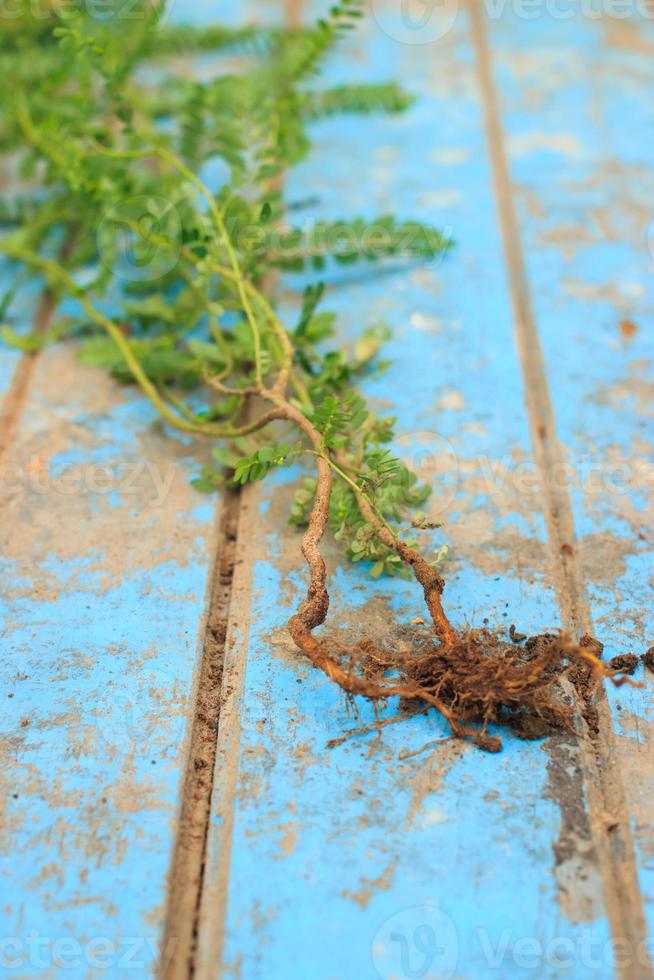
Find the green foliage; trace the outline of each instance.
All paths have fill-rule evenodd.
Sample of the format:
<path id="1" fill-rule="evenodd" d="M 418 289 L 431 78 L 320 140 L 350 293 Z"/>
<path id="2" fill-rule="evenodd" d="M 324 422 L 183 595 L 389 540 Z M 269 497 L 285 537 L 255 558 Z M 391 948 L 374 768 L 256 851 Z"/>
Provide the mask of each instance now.
<path id="1" fill-rule="evenodd" d="M 393 114 L 404 112 L 412 104 L 412 99 L 400 87 L 393 83 L 375 85 L 343 85 L 321 91 L 311 91 L 302 96 L 302 110 L 305 118 L 316 119 L 344 113 L 353 114 L 370 114 L 379 112 Z"/>
<path id="2" fill-rule="evenodd" d="M 394 531 L 409 523 L 429 492 L 385 447 L 393 438 L 393 419 L 375 417 L 356 389 L 359 378 L 384 367 L 378 356 L 390 331 L 381 323 L 365 328 L 352 350 L 340 349 L 335 315 L 324 307 L 325 283 L 307 285 L 294 323 L 288 326 L 276 314 L 274 284 L 276 271 L 321 269 L 326 279 L 332 263 L 431 260 L 451 244 L 437 229 L 386 214 L 370 221 L 357 218 L 293 226 L 283 195 L 282 173 L 305 157 L 310 148 L 308 125 L 313 119 L 337 113 L 402 112 L 412 101 L 396 84 L 346 85 L 322 90 L 315 80 L 331 50 L 361 19 L 362 0 L 340 0 L 317 25 L 299 30 L 170 27 L 163 22 L 161 6 L 145 1 L 131 5 L 128 22 L 116 15 L 94 19 L 81 8 L 47 3 L 37 16 L 26 1 L 0 23 L 0 68 L 7 83 L 0 115 L 0 151 L 16 160 L 21 187 L 0 201 L 0 249 L 16 266 L 15 282 L 0 302 L 3 341 L 31 352 L 67 333 L 79 340 L 82 360 L 141 387 L 170 426 L 214 439 L 214 465 L 206 467 L 194 484 L 201 490 L 256 480 L 308 453 L 327 459 L 335 479 L 329 524 L 353 561 L 371 561 L 373 575 L 400 572 L 402 563 L 378 539 L 359 507 L 362 496 Z M 12 310 L 18 295 L 35 272 L 75 311 L 38 336 L 25 337 L 12 327 Z M 254 394 L 287 411 L 281 433 L 250 426 Z M 194 74 L 179 57 L 201 52 L 240 54 L 209 75 Z M 315 494 L 315 480 L 301 477 L 290 516 L 294 525 L 306 523 Z M 290 412 L 301 412 L 305 425 L 289 426 Z"/>
<path id="3" fill-rule="evenodd" d="M 249 456 L 240 459 L 236 465 L 234 475 L 234 482 L 241 485 L 251 481 L 263 479 L 273 468 L 287 465 L 303 453 L 303 443 L 299 442 L 294 446 L 274 443 L 265 446 L 257 450 Z"/>
<path id="4" fill-rule="evenodd" d="M 368 414 L 364 399 L 350 391 L 339 399 L 328 394 L 316 408 L 311 417 L 312 421 L 321 434 L 323 443 L 326 447 L 336 449 L 346 446 L 350 438 L 360 431 L 367 418 Z"/>
<path id="5" fill-rule="evenodd" d="M 40 333 L 20 333 L 6 325 L 0 326 L 0 337 L 5 344 L 28 353 L 34 353 L 40 351 L 44 346 L 59 339 L 67 333 L 68 325 L 64 320 L 51 325 L 44 331 Z"/>

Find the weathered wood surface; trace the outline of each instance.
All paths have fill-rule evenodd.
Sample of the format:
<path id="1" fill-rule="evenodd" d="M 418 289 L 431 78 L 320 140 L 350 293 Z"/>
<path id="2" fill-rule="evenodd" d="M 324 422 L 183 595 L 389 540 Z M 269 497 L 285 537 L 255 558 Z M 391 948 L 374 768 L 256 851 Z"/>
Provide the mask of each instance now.
<path id="1" fill-rule="evenodd" d="M 147 430 L 152 416 L 139 400 L 116 391 L 113 383 L 81 369 L 72 350 L 51 351 L 38 365 L 15 437 L 3 460 L 2 570 L 3 654 L 3 936 L 24 941 L 25 975 L 56 964 L 58 940 L 72 936 L 75 947 L 61 952 L 89 968 L 106 961 L 115 968 L 131 957 L 143 970 L 157 958 L 182 777 L 187 753 L 186 719 L 191 698 L 210 565 L 213 555 L 212 504 L 198 497 L 188 483 L 193 470 L 188 448 Z M 29 937 L 42 938 L 44 945 L 35 953 Z M 108 953 L 94 947 L 104 939 L 111 945 Z"/>
<path id="2" fill-rule="evenodd" d="M 654 640 L 651 612 L 653 450 L 652 425 L 654 344 L 652 339 L 654 175 L 649 159 L 653 136 L 654 22 L 650 17 L 573 18 L 562 34 L 561 25 L 546 20 L 540 27 L 507 15 L 492 31 L 495 64 L 529 283 L 560 445 L 551 458 L 564 464 L 565 488 L 562 507 L 577 533 L 560 579 L 562 614 L 573 626 L 592 629 L 604 640 L 611 655 L 645 651 Z M 616 739 L 606 738 L 601 760 L 609 829 L 619 811 L 629 815 L 638 883 L 644 899 L 640 935 L 654 934 L 654 786 L 652 767 L 652 675 L 637 674 L 646 687 L 607 690 Z M 637 912 L 623 879 L 612 896 L 621 937 L 630 943 L 636 974 L 644 969 L 635 952 Z M 624 860 L 623 841 L 616 841 L 609 830 L 609 847 L 615 861 Z"/>
<path id="3" fill-rule="evenodd" d="M 197 450 L 158 431 L 140 399 L 76 364 L 73 351 L 59 347 L 30 364 L 3 350 L 0 359 L 6 441 L 2 461 L 3 687 L 2 967 L 15 976 L 150 976 L 163 946 L 166 976 L 186 976 L 201 881 L 195 976 L 256 978 L 651 977 L 644 944 L 654 922 L 651 674 L 641 690 L 608 691 L 601 739 L 506 740 L 503 755 L 489 756 L 450 740 L 438 718 L 414 719 L 327 749 L 326 742 L 373 717 L 364 705 L 355 719 L 336 689 L 301 661 L 282 628 L 305 586 L 296 533 L 284 524 L 293 472 L 215 508 L 187 485 Z M 348 339 L 378 316 L 393 326 L 389 372 L 365 386 L 370 399 L 399 417 L 397 450 L 437 486 L 432 505 L 451 549 L 446 597 L 458 623 L 510 624 L 530 633 L 559 624 L 596 632 L 610 656 L 654 643 L 648 600 L 651 583 L 652 259 L 646 238 L 654 204 L 651 161 L 654 25 L 645 18 L 590 17 L 520 16 L 522 7 L 435 5 L 403 20 L 396 4 L 375 0 L 370 20 L 329 65 L 329 81 L 398 77 L 419 99 L 402 119 L 330 120 L 315 127 L 316 152 L 288 181 L 291 199 L 317 192 L 306 219 L 393 211 L 450 228 L 459 245 L 442 264 L 329 272 L 330 298 Z M 371 582 L 364 569 L 344 567 L 333 552 L 332 623 L 350 634 L 382 637 L 423 610 L 411 583 Z M 216 695 L 212 644 L 203 644 L 206 621 L 220 634 L 235 525 L 238 529 L 221 698 Z M 220 712 L 206 856 L 201 880 L 207 780 L 198 784 L 194 761 L 213 762 L 205 711 Z M 278 16 L 279 3 L 225 11 L 221 3 L 197 16 Z M 288 277 L 284 311 L 292 317 L 302 281 Z M 135 493 L 124 480 L 128 464 L 143 466 Z M 419 756 L 402 758 L 433 738 L 440 741 Z"/>
<path id="4" fill-rule="evenodd" d="M 154 976 L 158 962 L 170 962 L 172 950 L 163 950 L 169 879 L 178 833 L 199 684 L 201 656 L 214 569 L 219 570 L 220 503 L 198 494 L 189 483 L 199 468 L 202 450 L 155 427 L 155 414 L 135 393 L 80 365 L 73 348 L 63 345 L 35 357 L 0 348 L 1 433 L 0 437 L 1 695 L 1 849 L 0 976 Z M 53 307 L 37 282 L 11 311 L 13 327 L 43 326 Z M 11 283 L 12 269 L 4 268 L 3 285 Z"/>

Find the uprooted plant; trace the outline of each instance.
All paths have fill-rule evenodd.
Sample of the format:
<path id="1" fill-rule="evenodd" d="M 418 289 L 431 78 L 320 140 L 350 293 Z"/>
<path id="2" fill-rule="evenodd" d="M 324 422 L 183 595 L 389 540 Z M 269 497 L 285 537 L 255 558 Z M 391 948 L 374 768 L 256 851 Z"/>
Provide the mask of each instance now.
<path id="1" fill-rule="evenodd" d="M 502 745 L 486 726 L 533 717 L 560 728 L 572 715 L 559 682 L 573 668 L 599 678 L 605 671 L 592 640 L 576 644 L 562 635 L 545 635 L 519 644 L 482 630 L 456 632 L 442 608 L 442 575 L 403 533 L 403 526 L 428 527 L 420 510 L 429 491 L 390 451 L 394 419 L 375 416 L 357 390 L 357 378 L 380 367 L 376 357 L 388 329 L 377 323 L 364 332 L 353 357 L 328 347 L 336 318 L 322 308 L 324 286 L 319 280 L 305 288 L 298 320 L 289 326 L 277 312 L 272 272 L 308 269 L 329 271 L 332 263 L 395 257 L 395 262 L 435 256 L 448 248 L 447 238 L 431 227 L 386 216 L 372 222 L 346 220 L 293 227 L 281 175 L 308 152 L 307 123 L 334 112 L 401 112 L 411 101 L 394 84 L 318 89 L 314 78 L 333 45 L 361 16 L 360 0 L 341 0 L 325 21 L 301 30 L 164 27 L 160 11 L 143 2 L 128 25 L 59 13 L 7 22 L 0 33 L 0 58 L 5 79 L 12 78 L 0 118 L 0 144 L 8 160 L 16 162 L 24 191 L 4 201 L 0 217 L 6 230 L 0 248 L 16 271 L 0 308 L 9 322 L 14 298 L 30 273 L 39 272 L 53 297 L 70 301 L 44 332 L 26 335 L 5 325 L 4 338 L 29 351 L 65 335 L 78 339 L 83 359 L 139 386 L 169 427 L 215 441 L 216 467 L 205 470 L 196 485 L 211 490 L 227 478 L 239 486 L 303 456 L 312 459 L 316 476 L 301 480 L 290 521 L 305 528 L 301 547 L 310 575 L 308 594 L 287 625 L 298 648 L 348 694 L 382 702 L 392 697 L 441 712 L 455 733 L 493 751 Z M 321 542 L 329 525 L 351 560 L 370 562 L 372 574 L 413 574 L 423 590 L 432 625 L 414 634 L 411 654 L 388 653 L 368 642 L 348 651 L 314 633 L 327 617 L 329 598 Z M 186 56 L 206 50 L 228 54 L 231 60 L 208 78 L 190 77 Z"/>

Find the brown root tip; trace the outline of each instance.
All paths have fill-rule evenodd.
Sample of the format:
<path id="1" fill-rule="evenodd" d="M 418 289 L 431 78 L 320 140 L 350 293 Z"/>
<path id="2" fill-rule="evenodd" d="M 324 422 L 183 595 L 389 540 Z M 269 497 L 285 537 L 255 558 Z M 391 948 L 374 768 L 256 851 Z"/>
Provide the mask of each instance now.
<path id="1" fill-rule="evenodd" d="M 485 733 L 475 733 L 471 737 L 471 739 L 476 746 L 484 751 L 491 753 L 498 753 L 502 751 L 503 745 L 501 738 Z"/>

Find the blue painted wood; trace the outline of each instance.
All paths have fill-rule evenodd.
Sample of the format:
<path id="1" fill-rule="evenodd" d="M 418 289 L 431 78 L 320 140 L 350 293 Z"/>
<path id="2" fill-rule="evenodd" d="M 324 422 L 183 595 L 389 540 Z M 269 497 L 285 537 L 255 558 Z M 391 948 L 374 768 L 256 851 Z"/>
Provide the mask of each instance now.
<path id="1" fill-rule="evenodd" d="M 532 291 L 559 432 L 569 466 L 569 482 L 578 537 L 577 548 L 598 636 L 606 643 L 606 657 L 628 652 L 643 653 L 654 641 L 651 601 L 653 472 L 652 399 L 654 280 L 654 174 L 650 163 L 654 133 L 654 20 L 633 16 L 573 17 L 562 33 L 560 25 L 545 18 L 532 23 L 508 15 L 493 27 L 494 51 Z M 650 760 L 654 725 L 653 676 L 641 667 L 636 676 L 645 688 L 608 690 L 618 737 L 620 768 L 632 822 L 650 934 L 654 929 L 654 785 Z"/>
<path id="2" fill-rule="evenodd" d="M 200 945 L 199 976 L 219 976 L 220 937 L 224 970 L 242 977 L 405 977 L 427 965 L 424 976 L 527 976 L 538 962 L 538 976 L 588 976 L 580 950 L 588 940 L 605 949 L 610 935 L 593 858 L 568 837 L 572 857 L 555 869 L 554 848 L 561 844 L 567 818 L 553 785 L 552 745 L 569 769 L 579 837 L 584 838 L 583 789 L 574 775 L 578 759 L 565 743 L 523 744 L 507 736 L 504 754 L 494 758 L 446 740 L 422 756 L 403 761 L 399 755 L 447 733 L 435 717 L 386 728 L 376 744 L 369 735 L 328 751 L 326 741 L 373 719 L 365 705 L 355 719 L 333 686 L 303 663 L 284 635 L 283 624 L 304 591 L 296 534 L 279 528 L 290 492 L 282 478 L 249 501 L 259 512 L 264 534 L 253 571 L 252 597 L 237 602 L 228 657 L 228 702 L 221 725 Z M 317 185 L 319 198 L 310 218 L 394 211 L 450 227 L 461 244 L 443 265 L 364 274 L 334 270 L 329 305 L 339 313 L 344 336 L 353 337 L 370 321 L 383 316 L 395 330 L 388 348 L 393 367 L 380 379 L 366 383 L 366 395 L 399 417 L 398 448 L 427 475 L 454 455 L 458 466 L 456 494 L 443 513 L 452 554 L 446 598 L 457 622 L 517 623 L 529 632 L 557 623 L 559 615 L 546 576 L 547 559 L 540 500 L 495 475 L 503 462 L 510 471 L 530 463 L 528 431 L 469 31 L 463 10 L 437 45 L 397 44 L 389 34 L 401 29 L 400 15 L 382 4 L 386 33 L 374 19 L 330 67 L 328 81 L 397 77 L 420 97 L 414 109 L 400 120 L 331 120 L 316 127 L 317 152 L 289 178 L 290 195 L 300 198 Z M 331 620 L 384 637 L 392 615 L 404 622 L 424 612 L 416 588 L 404 582 L 371 583 L 362 568 L 334 567 Z M 563 967 L 552 953 L 554 940 L 564 943 Z"/>
<path id="3" fill-rule="evenodd" d="M 282 625 L 305 588 L 296 533 L 282 528 L 291 489 L 287 474 L 247 495 L 242 518 L 201 926 L 198 977 L 219 976 L 220 964 L 244 978 L 439 976 L 612 976 L 609 960 L 591 967 L 588 956 L 606 956 L 609 937 L 601 886 L 584 826 L 584 801 L 575 749 L 564 740 L 524 745 L 507 736 L 504 755 L 492 758 L 451 741 L 437 718 L 418 719 L 326 749 L 326 741 L 372 719 L 365 705 L 356 719 L 330 684 L 304 664 L 288 642 Z M 212 508 L 189 488 L 190 448 L 147 431 L 152 415 L 139 399 L 78 366 L 66 348 L 43 358 L 9 459 L 25 470 L 2 517 L 3 607 L 3 692 L 10 694 L 4 722 L 5 894 L 0 912 L 2 955 L 17 958 L 19 975 L 150 975 L 161 943 L 165 881 L 175 834 L 196 654 L 211 550 Z M 541 500 L 523 490 L 518 475 L 531 465 L 527 424 L 467 17 L 462 11 L 430 45 L 412 45 L 392 4 L 375 0 L 373 20 L 329 67 L 329 81 L 398 77 L 420 97 L 411 114 L 396 120 L 333 120 L 316 126 L 317 153 L 289 179 L 292 198 L 320 186 L 311 218 L 394 211 L 450 227 L 460 244 L 445 264 L 384 272 L 330 269 L 331 301 L 348 339 L 377 316 L 392 323 L 391 371 L 366 385 L 367 396 L 399 417 L 397 450 L 439 486 L 433 515 L 446 517 L 445 538 L 452 548 L 446 596 L 458 622 L 510 623 L 531 632 L 556 623 L 559 617 L 549 580 Z M 560 23 L 527 24 L 503 18 L 492 32 L 532 285 L 560 432 L 572 460 L 633 461 L 651 450 L 643 420 L 649 408 L 640 373 L 652 352 L 645 326 L 651 314 L 651 266 L 639 236 L 653 190 L 647 164 L 653 111 L 642 95 L 651 81 L 651 56 L 623 46 L 650 44 L 650 27 L 637 35 L 615 25 L 607 44 L 601 23 L 574 22 L 563 45 Z M 596 622 L 631 646 L 647 599 L 649 537 L 641 475 L 636 494 L 574 495 L 575 516 L 581 539 L 603 556 L 587 568 Z M 403 623 L 424 612 L 413 585 L 370 581 L 362 569 L 344 567 L 333 552 L 333 621 L 383 637 L 393 616 Z M 645 891 L 651 894 L 652 787 L 643 777 L 644 737 L 651 732 L 651 693 L 622 691 L 613 700 Z M 143 494 L 89 486 L 108 482 L 93 466 L 147 462 Z M 70 493 L 47 474 L 80 465 L 86 468 L 84 492 Z M 200 10 L 200 17 L 262 14 L 250 7 Z M 174 463 L 171 487 L 154 507 L 151 495 Z M 606 205 L 606 188 L 629 205 L 619 215 Z M 419 757 L 398 758 L 430 739 L 443 740 Z M 620 335 L 619 320 L 634 321 L 637 332 Z M 455 461 L 456 481 L 436 475 Z M 616 220 L 618 242 L 601 241 Z M 627 107 L 641 128 L 622 126 Z M 537 131 L 531 100 L 539 94 Z"/>
<path id="4" fill-rule="evenodd" d="M 131 958 L 138 975 L 149 975 L 159 952 L 167 875 L 172 850 L 186 753 L 187 726 L 212 546 L 213 505 L 194 491 L 187 481 L 197 465 L 184 445 L 148 430 L 154 415 L 141 399 L 77 364 L 74 352 L 64 348 L 49 351 L 40 363 L 28 403 L 6 460 L 15 466 L 12 492 L 5 497 L 2 520 L 2 632 L 3 832 L 1 933 L 6 964 L 21 976 L 52 975 L 88 976 L 121 974 Z"/>
<path id="5" fill-rule="evenodd" d="M 214 502 L 197 493 L 188 482 L 199 470 L 198 452 L 185 442 L 150 428 L 156 416 L 140 396 L 79 365 L 72 348 L 49 349 L 39 360 L 25 403 L 7 406 L 19 419 L 16 433 L 2 460 L 0 539 L 2 590 L 0 601 L 0 662 L 2 777 L 0 975 L 72 977 L 154 975 L 162 944 L 168 872 L 176 837 L 209 575 L 215 555 Z M 36 278 L 11 307 L 11 326 L 28 332 L 37 309 L 41 285 Z M 21 355 L 3 346 L 0 350 L 0 396 L 8 391 Z M 10 284 L 14 270 L 3 266 L 2 284 Z"/>

